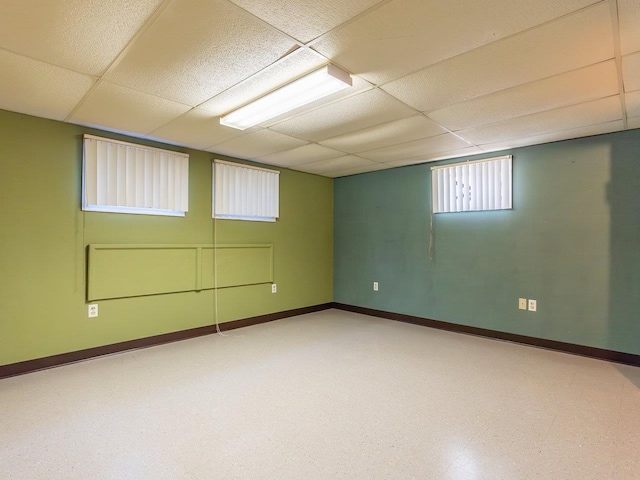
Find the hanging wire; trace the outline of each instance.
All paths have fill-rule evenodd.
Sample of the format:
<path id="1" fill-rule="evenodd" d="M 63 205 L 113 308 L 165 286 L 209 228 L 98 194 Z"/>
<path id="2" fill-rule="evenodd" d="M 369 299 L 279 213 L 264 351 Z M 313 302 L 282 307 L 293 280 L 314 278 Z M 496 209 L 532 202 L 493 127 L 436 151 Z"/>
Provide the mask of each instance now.
<path id="1" fill-rule="evenodd" d="M 430 217 L 430 222 L 429 243 L 429 248 L 428 252 L 430 261 L 433 261 L 434 236 L 433 221 L 433 208 L 431 208 Z"/>
<path id="2" fill-rule="evenodd" d="M 217 233 L 217 220 L 215 206 L 216 199 L 215 190 L 215 162 L 212 162 L 212 184 L 214 187 L 212 190 L 212 204 L 213 226 L 213 242 L 214 252 L 213 265 L 214 273 L 213 271 L 214 279 L 214 300 L 215 304 L 214 309 L 214 313 L 216 329 L 216 333 L 221 336 L 235 338 L 244 337 L 244 335 L 234 335 L 222 333 L 219 325 L 218 292 L 218 267 L 217 252 L 218 248 Z"/>
<path id="3" fill-rule="evenodd" d="M 214 214 L 214 274 L 214 316 L 217 334 L 224 336 L 228 336 L 220 331 L 219 321 L 218 298 L 218 275 L 217 252 L 217 226 L 216 219 Z"/>
<path id="4" fill-rule="evenodd" d="M 429 245 L 428 252 L 429 260 L 433 263 L 434 243 L 433 215 L 433 178 L 432 182 L 430 194 L 430 199 L 429 203 L 430 207 L 430 214 L 429 235 Z M 433 170 L 431 170 L 431 176 L 433 176 Z"/>
<path id="5" fill-rule="evenodd" d="M 217 334 L 223 336 L 229 336 L 221 332 L 219 325 L 218 294 L 218 271 L 217 252 L 218 248 L 217 237 L 217 229 L 216 204 L 215 179 L 215 162 L 212 162 L 212 184 L 214 187 L 212 190 L 213 237 L 213 250 L 214 260 L 213 264 L 214 284 L 214 318 Z"/>

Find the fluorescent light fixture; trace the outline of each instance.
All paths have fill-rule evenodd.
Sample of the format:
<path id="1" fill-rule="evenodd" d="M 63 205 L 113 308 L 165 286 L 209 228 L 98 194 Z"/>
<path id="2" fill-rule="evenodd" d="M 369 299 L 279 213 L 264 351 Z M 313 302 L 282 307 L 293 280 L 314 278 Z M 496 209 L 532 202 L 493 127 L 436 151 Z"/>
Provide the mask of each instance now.
<path id="1" fill-rule="evenodd" d="M 220 118 L 220 124 L 243 130 L 329 95 L 344 89 L 352 85 L 352 79 L 348 73 L 332 65 L 327 65 L 282 87 Z"/>

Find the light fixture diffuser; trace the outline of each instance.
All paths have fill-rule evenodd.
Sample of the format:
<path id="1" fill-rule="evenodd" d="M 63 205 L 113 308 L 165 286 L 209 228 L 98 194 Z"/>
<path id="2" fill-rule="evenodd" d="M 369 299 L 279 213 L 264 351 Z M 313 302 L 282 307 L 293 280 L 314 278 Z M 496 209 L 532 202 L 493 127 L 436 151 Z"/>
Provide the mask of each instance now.
<path id="1" fill-rule="evenodd" d="M 242 130 L 246 129 L 287 112 L 344 89 L 352 85 L 352 79 L 348 73 L 331 64 L 324 67 L 294 81 L 220 118 L 220 124 Z"/>

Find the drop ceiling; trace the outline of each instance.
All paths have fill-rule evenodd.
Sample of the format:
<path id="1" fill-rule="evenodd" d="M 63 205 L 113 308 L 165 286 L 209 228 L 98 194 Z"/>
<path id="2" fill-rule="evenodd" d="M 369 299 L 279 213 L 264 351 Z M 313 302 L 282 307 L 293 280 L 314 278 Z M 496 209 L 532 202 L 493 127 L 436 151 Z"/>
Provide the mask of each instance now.
<path id="1" fill-rule="evenodd" d="M 83 0 L 2 0 L 0 11 L 0 108 L 102 129 L 330 177 L 338 177 L 382 169 L 640 127 L 640 0 L 445 0 L 157 0 L 90 2 Z M 219 125 L 219 116 L 330 62 L 352 74 L 353 87 L 244 131 Z"/>

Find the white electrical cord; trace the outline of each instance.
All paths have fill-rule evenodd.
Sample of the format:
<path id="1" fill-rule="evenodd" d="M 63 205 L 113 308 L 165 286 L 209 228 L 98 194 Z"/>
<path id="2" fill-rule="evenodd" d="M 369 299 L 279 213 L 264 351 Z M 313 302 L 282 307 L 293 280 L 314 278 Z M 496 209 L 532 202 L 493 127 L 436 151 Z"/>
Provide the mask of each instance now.
<path id="1" fill-rule="evenodd" d="M 214 260 L 213 264 L 214 274 L 214 311 L 216 330 L 217 334 L 223 336 L 229 336 L 221 332 L 219 325 L 218 296 L 218 275 L 217 252 L 217 220 L 215 212 L 215 191 L 212 190 L 212 205 L 213 227 L 213 246 Z M 212 162 L 212 168 L 213 172 L 212 179 L 215 179 L 215 162 Z"/>
<path id="2" fill-rule="evenodd" d="M 214 214 L 214 273 L 214 304 L 215 302 L 214 310 L 216 330 L 217 334 L 223 336 L 228 336 L 221 332 L 219 325 L 218 302 L 218 277 L 217 254 L 217 226 L 216 222 L 215 213 Z"/>
<path id="3" fill-rule="evenodd" d="M 433 234 L 434 236 L 433 227 L 433 210 L 431 210 L 430 215 L 430 222 L 429 243 L 429 247 L 428 252 L 430 261 L 433 261 Z"/>
<path id="4" fill-rule="evenodd" d="M 428 252 L 429 260 L 433 263 L 433 251 L 434 237 L 433 220 L 434 216 L 433 209 L 433 195 L 430 194 L 430 203 L 429 201 L 430 209 L 430 215 L 429 238 L 429 245 Z"/>
<path id="5" fill-rule="evenodd" d="M 217 219 L 215 215 L 215 192 L 212 191 L 212 205 L 213 227 L 213 241 L 214 257 L 213 261 L 214 277 L 214 303 L 215 301 L 214 312 L 216 329 L 216 333 L 221 336 L 237 338 L 240 337 L 244 337 L 244 335 L 235 335 L 225 334 L 220 330 L 219 321 L 218 298 L 218 273 L 217 250 L 218 246 L 217 237 Z M 215 169 L 215 162 L 212 162 L 212 169 Z M 214 174 L 215 170 L 213 170 Z"/>

